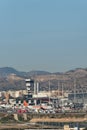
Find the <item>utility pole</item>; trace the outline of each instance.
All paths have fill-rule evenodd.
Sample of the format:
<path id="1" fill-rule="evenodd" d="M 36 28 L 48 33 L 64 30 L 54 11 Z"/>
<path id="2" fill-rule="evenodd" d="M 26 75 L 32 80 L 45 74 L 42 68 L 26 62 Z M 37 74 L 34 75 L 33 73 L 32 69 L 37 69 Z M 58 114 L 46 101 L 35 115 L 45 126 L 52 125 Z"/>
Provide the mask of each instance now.
<path id="1" fill-rule="evenodd" d="M 59 80 L 58 83 L 58 90 L 57 101 L 57 107 L 59 103 Z"/>
<path id="2" fill-rule="evenodd" d="M 50 80 L 49 82 L 49 104 L 50 102 Z"/>
<path id="3" fill-rule="evenodd" d="M 59 80 L 58 82 L 58 99 L 59 97 Z"/>
<path id="4" fill-rule="evenodd" d="M 63 81 L 62 83 L 62 112 L 63 110 Z"/>
<path id="5" fill-rule="evenodd" d="M 74 104 L 76 101 L 76 79 L 74 79 Z"/>
<path id="6" fill-rule="evenodd" d="M 83 98 L 83 104 L 84 102 L 84 93 L 83 88 L 82 86 L 82 90 Z"/>

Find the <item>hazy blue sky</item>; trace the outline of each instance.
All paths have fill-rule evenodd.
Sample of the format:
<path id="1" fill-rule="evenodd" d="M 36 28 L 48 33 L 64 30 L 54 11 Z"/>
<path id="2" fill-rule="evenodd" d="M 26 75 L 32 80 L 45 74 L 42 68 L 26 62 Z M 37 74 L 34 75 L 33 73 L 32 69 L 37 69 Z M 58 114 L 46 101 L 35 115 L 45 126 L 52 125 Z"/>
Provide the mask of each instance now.
<path id="1" fill-rule="evenodd" d="M 13 67 L 19 70 L 25 71 L 36 70 L 46 70 L 52 72 L 61 72 L 76 68 L 83 67 L 83 68 L 87 67 L 87 0 L 0 0 L 0 67 L 4 67 L 6 66 Z"/>

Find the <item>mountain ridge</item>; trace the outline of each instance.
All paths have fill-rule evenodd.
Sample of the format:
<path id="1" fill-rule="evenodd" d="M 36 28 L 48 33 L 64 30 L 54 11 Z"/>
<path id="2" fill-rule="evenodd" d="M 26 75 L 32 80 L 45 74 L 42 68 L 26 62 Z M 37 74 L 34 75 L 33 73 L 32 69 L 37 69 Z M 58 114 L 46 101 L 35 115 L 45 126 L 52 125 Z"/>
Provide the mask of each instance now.
<path id="1" fill-rule="evenodd" d="M 1 67 L 0 70 L 0 75 L 2 75 L 2 76 L 6 74 L 6 75 L 13 74 L 11 73 L 19 75 L 25 75 L 23 74 L 27 75 L 31 75 L 31 76 L 36 74 L 37 75 L 46 74 L 44 75 L 48 74 L 52 74 L 51 73 L 47 71 L 37 70 L 32 70 L 28 72 L 20 71 L 17 70 L 11 67 Z"/>
<path id="2" fill-rule="evenodd" d="M 48 84 L 49 80 L 51 83 L 51 88 L 52 90 L 56 90 L 58 87 L 58 83 L 59 81 L 59 86 L 61 90 L 61 82 L 63 82 L 65 87 L 66 92 L 67 90 L 71 91 L 73 88 L 73 79 L 76 79 L 77 87 L 77 89 L 83 87 L 85 91 L 86 88 L 87 90 L 87 68 L 77 68 L 73 70 L 69 70 L 69 71 L 63 73 L 62 71 L 61 73 L 59 72 L 51 73 L 47 71 L 43 71 L 37 70 L 26 72 L 19 71 L 11 67 L 4 67 L 0 68 L 0 88 L 1 92 L 3 90 L 14 90 L 25 89 L 25 78 L 32 78 L 40 83 L 40 90 L 48 90 L 49 85 Z"/>
<path id="3" fill-rule="evenodd" d="M 35 75 L 33 74 L 40 75 L 53 74 L 62 74 L 70 72 L 78 71 L 79 70 L 83 70 L 87 71 L 87 68 L 78 68 L 72 69 L 68 71 L 64 72 L 51 72 L 43 70 L 33 70 L 25 72 L 26 71 L 20 71 L 12 67 L 1 67 L 0 70 L 0 74 L 5 73 L 8 75 L 9 74 L 13 74 L 11 73 L 15 74 L 19 74 L 22 73 L 23 74 L 27 74 L 28 73 L 29 74 L 30 72 L 30 75 Z"/>

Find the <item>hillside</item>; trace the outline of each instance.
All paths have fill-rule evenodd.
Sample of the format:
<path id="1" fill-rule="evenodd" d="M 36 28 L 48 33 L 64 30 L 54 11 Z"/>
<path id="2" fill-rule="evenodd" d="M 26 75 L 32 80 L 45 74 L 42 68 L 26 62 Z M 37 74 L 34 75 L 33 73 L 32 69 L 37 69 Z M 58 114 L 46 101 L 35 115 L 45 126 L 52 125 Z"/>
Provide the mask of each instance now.
<path id="1" fill-rule="evenodd" d="M 38 71 L 22 72 L 18 71 L 13 68 L 7 67 L 3 67 L 5 68 L 0 68 L 0 90 L 7 90 L 11 89 L 12 90 L 25 89 L 25 78 L 32 78 L 36 80 L 37 81 L 39 81 L 40 85 L 40 90 L 48 90 L 49 88 L 49 80 L 50 82 L 50 89 L 53 90 L 60 89 L 61 91 L 62 85 L 63 82 L 63 87 L 65 91 L 69 90 L 70 92 L 73 91 L 74 82 L 75 80 L 76 87 L 76 91 L 84 91 L 84 93 L 87 89 L 87 69 L 79 68 L 65 72 L 66 73 L 58 73 L 60 72 L 52 73 L 44 71 Z"/>

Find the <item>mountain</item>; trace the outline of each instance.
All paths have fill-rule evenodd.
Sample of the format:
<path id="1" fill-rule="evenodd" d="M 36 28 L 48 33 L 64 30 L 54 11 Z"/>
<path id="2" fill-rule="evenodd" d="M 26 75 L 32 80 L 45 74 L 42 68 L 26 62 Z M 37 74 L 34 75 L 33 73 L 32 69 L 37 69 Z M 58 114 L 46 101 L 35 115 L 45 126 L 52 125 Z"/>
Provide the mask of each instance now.
<path id="1" fill-rule="evenodd" d="M 28 72 L 27 75 L 32 76 L 37 75 L 35 76 L 40 75 L 50 75 L 51 73 L 46 71 L 42 71 L 38 70 L 37 72 L 36 70 L 34 71 L 35 70 Z"/>
<path id="2" fill-rule="evenodd" d="M 9 67 L 2 67 L 4 68 L 0 68 L 0 76 L 6 76 L 13 73 L 16 74 L 18 74 L 18 71 L 13 68 Z"/>
<path id="3" fill-rule="evenodd" d="M 16 75 L 25 77 L 28 76 L 41 75 L 47 75 L 52 74 L 46 71 L 42 71 L 38 70 L 39 71 L 34 70 L 36 71 L 33 70 L 29 72 L 22 72 L 18 71 L 15 69 L 11 67 L 2 67 L 4 68 L 0 68 L 0 75 L 1 77 L 5 77 L 11 74 L 16 74 Z"/>
<path id="4" fill-rule="evenodd" d="M 53 90 L 55 89 L 56 91 L 59 87 L 60 91 L 62 88 L 62 82 L 64 85 L 64 91 L 71 91 L 69 92 L 73 91 L 74 81 L 75 79 L 76 83 L 76 91 L 82 91 L 82 90 L 86 91 L 87 89 L 87 68 L 77 68 L 73 70 L 70 70 L 64 73 L 58 73 L 60 72 L 52 73 L 45 71 L 35 71 L 37 70 L 28 72 L 22 72 L 10 67 L 3 67 L 5 68 L 0 68 L 0 90 L 14 90 L 25 89 L 25 78 L 29 78 L 30 77 L 35 80 L 39 82 L 40 84 L 40 88 L 38 89 L 43 90 L 48 90 L 49 88 L 49 80 L 50 82 L 50 89 Z"/>

